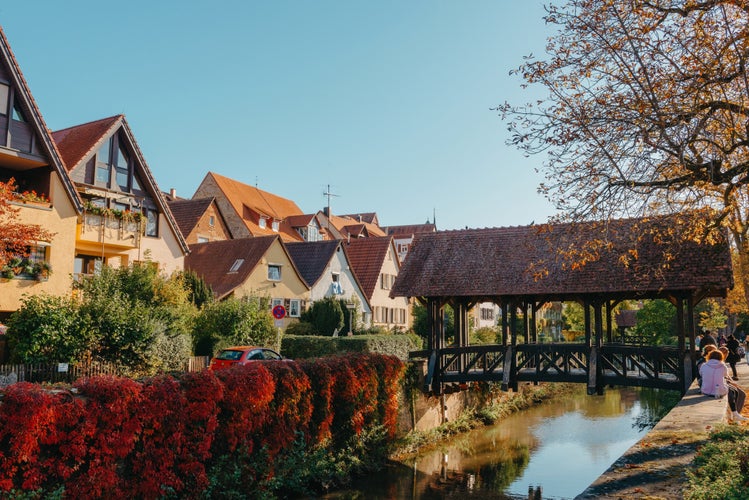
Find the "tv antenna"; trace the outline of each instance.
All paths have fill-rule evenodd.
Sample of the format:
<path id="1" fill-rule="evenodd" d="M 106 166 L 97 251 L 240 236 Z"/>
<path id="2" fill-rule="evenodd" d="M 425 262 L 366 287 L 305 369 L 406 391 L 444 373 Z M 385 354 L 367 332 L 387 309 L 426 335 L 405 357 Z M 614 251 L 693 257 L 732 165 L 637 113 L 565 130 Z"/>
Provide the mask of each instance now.
<path id="1" fill-rule="evenodd" d="M 331 191 L 330 185 L 328 183 L 327 188 L 323 193 L 324 194 L 322 195 L 327 197 L 327 216 L 330 217 L 331 215 L 330 207 L 331 197 L 337 197 L 340 195 L 334 194 Z"/>

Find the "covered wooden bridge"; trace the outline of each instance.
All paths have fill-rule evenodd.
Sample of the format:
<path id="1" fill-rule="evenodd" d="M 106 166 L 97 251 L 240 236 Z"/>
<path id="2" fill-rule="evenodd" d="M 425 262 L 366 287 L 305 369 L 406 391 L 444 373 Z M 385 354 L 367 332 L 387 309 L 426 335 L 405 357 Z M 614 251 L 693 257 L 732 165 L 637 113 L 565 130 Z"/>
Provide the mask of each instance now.
<path id="1" fill-rule="evenodd" d="M 686 221 L 678 216 L 652 219 L 632 219 L 584 223 L 448 231 L 417 235 L 390 294 L 415 298 L 427 307 L 429 332 L 426 350 L 411 353 L 412 358 L 428 358 L 425 391 L 440 395 L 470 381 L 498 381 L 506 388 L 516 389 L 519 381 L 558 381 L 586 383 L 589 394 L 601 393 L 606 385 L 644 386 L 686 391 L 693 380 L 696 329 L 694 307 L 706 297 L 724 297 L 733 284 L 730 248 L 724 234 L 700 244 L 681 237 Z M 612 315 L 615 305 L 629 299 L 666 299 L 676 307 L 678 346 L 629 346 L 615 338 Z M 536 313 L 545 302 L 578 302 L 584 308 L 585 342 L 538 343 Z M 493 302 L 501 308 L 501 344 L 469 346 L 469 309 L 481 302 Z M 455 316 L 454 342 L 447 346 L 444 331 L 444 307 L 451 305 Z"/>

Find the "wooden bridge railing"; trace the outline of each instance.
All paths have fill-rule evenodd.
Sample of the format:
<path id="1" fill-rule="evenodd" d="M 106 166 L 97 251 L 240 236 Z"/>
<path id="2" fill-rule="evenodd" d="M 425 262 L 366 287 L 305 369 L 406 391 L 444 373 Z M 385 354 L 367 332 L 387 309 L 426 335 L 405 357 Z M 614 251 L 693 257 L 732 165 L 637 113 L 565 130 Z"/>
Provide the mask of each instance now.
<path id="1" fill-rule="evenodd" d="M 599 348 L 583 344 L 561 343 L 546 343 L 542 344 L 498 345 L 483 345 L 460 347 L 449 347 L 433 351 L 418 351 L 410 353 L 411 359 L 428 358 L 424 391 L 440 393 L 446 385 L 480 381 L 502 382 L 503 389 L 511 388 L 516 389 L 518 382 L 565 382 L 586 383 L 590 394 L 601 393 L 606 385 L 653 387 L 684 391 L 691 381 L 691 355 L 680 354 L 677 348 L 669 347 L 635 346 L 620 344 L 607 344 Z"/>

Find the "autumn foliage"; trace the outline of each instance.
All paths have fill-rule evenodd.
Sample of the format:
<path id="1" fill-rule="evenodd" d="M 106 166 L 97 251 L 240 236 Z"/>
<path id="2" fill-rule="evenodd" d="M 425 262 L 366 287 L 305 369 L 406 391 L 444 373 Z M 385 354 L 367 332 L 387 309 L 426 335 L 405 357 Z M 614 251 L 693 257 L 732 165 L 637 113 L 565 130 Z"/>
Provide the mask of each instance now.
<path id="1" fill-rule="evenodd" d="M 19 209 L 11 204 L 15 197 L 16 184 L 12 177 L 9 181 L 5 182 L 0 181 L 0 233 L 3 241 L 0 247 L 0 267 L 6 264 L 12 257 L 26 254 L 29 246 L 34 244 L 38 241 L 47 241 L 53 236 L 50 232 L 35 224 L 26 224 L 18 221 L 18 215 Z"/>
<path id="2" fill-rule="evenodd" d="M 398 393 L 405 366 L 397 358 L 379 355 L 355 355 L 300 362 L 286 361 L 257 363 L 216 372 L 192 373 L 178 378 L 162 376 L 138 382 L 125 378 L 102 377 L 80 380 L 72 390 L 46 390 L 35 384 L 21 383 L 10 386 L 2 394 L 0 412 L 0 491 L 63 491 L 69 498 L 197 498 L 208 487 L 210 466 L 232 454 L 243 456 L 262 455 L 267 461 L 261 474 L 273 475 L 275 463 L 302 436 L 310 447 L 324 443 L 342 443 L 376 426 L 384 426 L 389 437 L 395 436 Z"/>

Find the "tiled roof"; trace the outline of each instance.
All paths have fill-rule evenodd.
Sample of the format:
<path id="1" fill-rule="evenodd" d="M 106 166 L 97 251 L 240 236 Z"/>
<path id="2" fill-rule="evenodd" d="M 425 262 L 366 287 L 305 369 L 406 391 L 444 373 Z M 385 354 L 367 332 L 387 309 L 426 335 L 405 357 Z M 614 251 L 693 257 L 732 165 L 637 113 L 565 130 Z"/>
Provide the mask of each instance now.
<path id="1" fill-rule="evenodd" d="M 287 219 L 292 216 L 304 215 L 300 208 L 291 200 L 273 194 L 260 189 L 220 175 L 209 171 L 208 175 L 212 176 L 216 183 L 236 212 L 243 220 L 248 229 L 253 236 L 258 236 L 279 234 L 284 241 L 301 241 L 302 239 L 298 232 L 290 225 Z M 263 228 L 253 221 L 246 218 L 244 206 L 280 221 L 278 233 L 272 230 L 271 221 L 268 221 L 268 227 Z"/>
<path id="2" fill-rule="evenodd" d="M 330 222 L 345 239 L 348 236 L 357 236 L 362 233 L 362 227 L 366 228 L 366 233 L 369 237 L 386 236 L 385 232 L 380 227 L 375 224 L 363 221 L 353 218 L 350 216 L 340 216 L 332 215 L 328 217 Z"/>
<path id="3" fill-rule="evenodd" d="M 192 231 L 213 202 L 215 198 L 200 198 L 202 199 L 184 200 L 176 200 L 168 202 L 169 207 L 183 235 L 187 237 Z"/>
<path id="4" fill-rule="evenodd" d="M 75 167 L 98 146 L 98 144 L 110 130 L 124 118 L 122 114 L 110 117 L 67 128 L 53 132 L 52 135 L 62 155 L 66 168 L 69 172 Z"/>
<path id="5" fill-rule="evenodd" d="M 51 167 L 57 172 L 69 198 L 78 214 L 83 212 L 83 206 L 78 196 L 72 181 L 67 174 L 62 156 L 32 94 L 2 27 L 0 25 L 0 53 L 8 65 L 13 83 L 17 92 L 21 94 L 19 101 L 29 108 L 30 116 L 35 133 L 39 134 L 40 146 L 48 155 L 51 162 Z"/>
<path id="6" fill-rule="evenodd" d="M 193 271 L 202 278 L 212 289 L 217 298 L 223 298 L 245 282 L 254 268 L 259 264 L 261 260 L 273 243 L 277 240 L 278 236 L 246 238 L 211 242 L 192 245 L 190 254 L 185 257 L 185 268 Z M 245 260 L 235 272 L 228 272 L 239 258 Z"/>
<path id="7" fill-rule="evenodd" d="M 185 253 L 189 251 L 188 246 L 144 157 L 124 115 L 116 115 L 114 116 L 53 132 L 52 135 L 63 158 L 67 171 L 70 172 L 96 151 L 105 138 L 112 136 L 118 130 L 122 130 L 134 153 L 136 159 L 135 166 L 144 184 L 143 188 L 150 192 L 153 200 L 163 213 L 177 240 Z"/>
<path id="8" fill-rule="evenodd" d="M 348 218 L 352 219 L 357 222 L 364 222 L 370 224 L 379 225 L 378 218 L 376 212 L 371 212 L 367 213 L 347 214 L 341 216 L 341 217 Z"/>
<path id="9" fill-rule="evenodd" d="M 432 233 L 437 231 L 435 224 L 429 223 L 422 224 L 404 225 L 383 227 L 382 229 L 386 234 L 394 236 L 401 235 L 405 235 L 409 236 L 414 234 L 425 233 Z"/>
<path id="10" fill-rule="evenodd" d="M 295 228 L 300 227 L 304 227 L 308 226 L 315 216 L 315 214 L 304 214 L 302 215 L 294 215 L 287 217 L 287 221 L 291 227 Z"/>
<path id="11" fill-rule="evenodd" d="M 321 277 L 334 255 L 341 242 L 336 240 L 324 240 L 326 241 L 308 242 L 292 242 L 286 244 L 287 250 L 300 273 L 309 286 L 313 286 Z"/>
<path id="12" fill-rule="evenodd" d="M 358 238 L 352 239 L 343 245 L 352 268 L 359 282 L 366 297 L 371 298 L 377 285 L 382 267 L 388 251 L 392 244 L 392 238 L 388 237 L 372 237 L 368 238 Z M 393 251 L 393 258 L 397 260 L 397 255 Z"/>
<path id="13" fill-rule="evenodd" d="M 699 245 L 689 241 L 676 245 L 661 239 L 657 244 L 651 233 L 652 227 L 669 228 L 676 233 L 680 229 L 675 219 L 631 219 L 593 223 L 548 225 L 450 231 L 416 235 L 408 258 L 401 269 L 390 296 L 429 296 L 440 297 L 465 296 L 542 295 L 551 299 L 591 293 L 655 296 L 664 291 L 703 291 L 720 294 L 733 285 L 730 251 L 725 239 L 713 245 Z M 609 243 L 602 250 L 598 259 L 581 266 L 572 266 L 569 257 L 560 252 L 568 248 L 582 253 L 591 250 L 590 240 L 604 238 Z M 675 258 L 666 268 L 663 256 L 664 249 L 672 252 Z M 629 256 L 628 266 L 622 256 Z"/>

